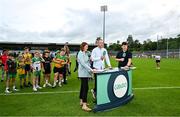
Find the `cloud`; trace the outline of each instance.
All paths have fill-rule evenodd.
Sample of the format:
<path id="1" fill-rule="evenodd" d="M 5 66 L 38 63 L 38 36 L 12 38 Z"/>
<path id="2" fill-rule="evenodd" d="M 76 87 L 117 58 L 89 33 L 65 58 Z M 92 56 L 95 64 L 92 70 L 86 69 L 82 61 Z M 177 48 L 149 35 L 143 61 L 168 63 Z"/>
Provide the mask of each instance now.
<path id="1" fill-rule="evenodd" d="M 102 0 L 95 1 L 97 0 L 68 0 L 64 1 L 54 0 L 42 0 L 44 1 L 30 0 L 25 1 L 23 0 L 0 0 L 0 41 L 23 42 L 53 42 L 63 43 L 67 41 L 74 43 L 79 43 L 83 41 L 87 41 L 89 43 L 93 43 L 98 36 L 102 36 L 102 21 L 103 15 L 100 11 L 100 5 L 104 4 L 108 4 L 108 11 L 106 14 L 106 43 L 115 42 L 118 40 L 122 41 L 126 40 L 127 36 L 132 33 L 134 39 L 138 39 L 142 42 L 147 39 L 156 40 L 157 35 L 166 37 L 171 36 L 175 36 L 179 34 L 180 20 L 180 2 L 177 0 L 173 0 L 173 2 L 170 0 L 138 0 L 134 1 L 130 0 L 108 0 L 104 1 Z"/>

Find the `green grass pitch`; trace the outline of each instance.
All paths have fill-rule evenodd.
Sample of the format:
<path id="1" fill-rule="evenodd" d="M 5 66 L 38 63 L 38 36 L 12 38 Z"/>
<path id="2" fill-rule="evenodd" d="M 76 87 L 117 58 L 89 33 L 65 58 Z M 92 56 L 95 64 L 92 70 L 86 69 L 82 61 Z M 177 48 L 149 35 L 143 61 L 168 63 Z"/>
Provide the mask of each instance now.
<path id="1" fill-rule="evenodd" d="M 18 94 L 13 93 L 9 95 L 4 95 L 5 86 L 4 83 L 0 83 L 0 116 L 61 116 L 155 116 L 180 116 L 180 59 L 162 59 L 161 64 L 161 69 L 159 70 L 155 69 L 155 61 L 152 59 L 133 59 L 133 64 L 138 68 L 133 71 L 133 92 L 135 96 L 132 101 L 125 105 L 109 111 L 95 113 L 91 112 L 86 112 L 82 111 L 79 105 L 79 92 L 80 82 L 77 78 L 77 71 L 75 74 L 73 71 L 75 63 L 74 58 L 72 58 L 72 73 L 70 77 L 68 77 L 68 84 L 62 87 L 58 87 L 54 89 L 50 88 L 44 88 L 38 92 L 48 92 L 43 94 L 35 93 L 32 92 L 32 88 L 25 88 L 18 92 Z M 94 106 L 91 93 L 89 92 L 88 96 L 88 100 L 90 104 L 90 108 Z M 89 81 L 89 89 L 93 88 L 93 81 Z M 111 58 L 111 62 L 114 67 L 118 64 Z M 17 85 L 19 89 L 19 78 L 17 78 Z M 50 81 L 53 82 L 53 73 Z M 171 88 L 161 88 L 163 87 L 173 87 Z M 154 89 L 151 87 L 160 87 Z M 20 95 L 19 93 L 24 93 Z M 1 71 L 0 76 L 1 78 Z"/>

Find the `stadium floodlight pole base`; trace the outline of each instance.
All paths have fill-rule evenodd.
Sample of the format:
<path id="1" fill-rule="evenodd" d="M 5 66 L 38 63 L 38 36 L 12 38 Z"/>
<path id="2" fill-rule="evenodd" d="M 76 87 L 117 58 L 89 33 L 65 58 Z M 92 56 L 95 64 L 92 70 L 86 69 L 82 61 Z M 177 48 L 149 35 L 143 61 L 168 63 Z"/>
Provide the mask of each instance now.
<path id="1" fill-rule="evenodd" d="M 134 94 L 131 94 L 131 95 L 127 97 L 127 98 L 122 101 L 119 101 L 111 103 L 99 105 L 96 105 L 93 110 L 94 113 L 99 112 L 111 110 L 115 108 L 119 107 L 126 104 L 131 101 L 134 97 Z"/>

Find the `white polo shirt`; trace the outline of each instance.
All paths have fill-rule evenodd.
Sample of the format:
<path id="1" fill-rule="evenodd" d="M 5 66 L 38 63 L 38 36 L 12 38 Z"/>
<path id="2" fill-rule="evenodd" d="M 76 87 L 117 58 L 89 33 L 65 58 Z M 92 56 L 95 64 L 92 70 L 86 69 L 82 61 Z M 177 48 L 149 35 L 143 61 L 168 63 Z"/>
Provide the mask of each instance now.
<path id="1" fill-rule="evenodd" d="M 155 57 L 156 60 L 160 60 L 161 58 L 161 56 L 157 55 Z"/>
<path id="2" fill-rule="evenodd" d="M 107 50 L 105 48 L 101 48 L 97 47 L 93 49 L 91 54 L 91 58 L 93 62 L 93 67 L 97 69 L 98 70 L 103 70 L 105 68 L 105 64 L 104 60 L 101 60 L 101 57 L 104 56 L 105 56 L 105 60 L 108 66 L 111 66 L 108 54 Z"/>

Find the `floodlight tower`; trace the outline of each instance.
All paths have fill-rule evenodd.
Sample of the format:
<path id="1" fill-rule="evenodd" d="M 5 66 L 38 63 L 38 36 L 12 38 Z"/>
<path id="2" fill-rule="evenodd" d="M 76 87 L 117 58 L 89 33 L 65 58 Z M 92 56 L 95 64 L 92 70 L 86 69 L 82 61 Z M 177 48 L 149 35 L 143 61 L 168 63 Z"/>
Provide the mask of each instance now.
<path id="1" fill-rule="evenodd" d="M 105 25 L 106 17 L 105 13 L 106 13 L 108 9 L 107 10 L 107 5 L 104 5 L 99 8 L 101 8 L 101 12 L 103 12 L 103 40 L 105 44 Z"/>

